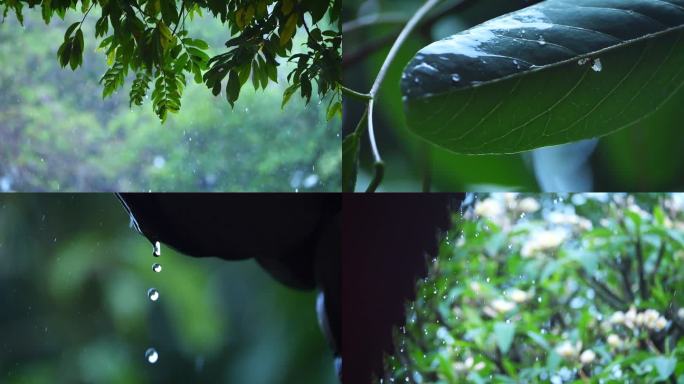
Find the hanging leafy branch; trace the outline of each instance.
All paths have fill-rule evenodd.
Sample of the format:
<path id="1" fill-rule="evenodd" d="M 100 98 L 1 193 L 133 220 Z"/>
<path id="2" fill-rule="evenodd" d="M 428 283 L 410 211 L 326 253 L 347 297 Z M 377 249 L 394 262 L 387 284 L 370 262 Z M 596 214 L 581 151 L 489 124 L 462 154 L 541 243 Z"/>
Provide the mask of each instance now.
<path id="1" fill-rule="evenodd" d="M 339 26 L 341 4 L 339 0 L 183 0 L 179 2 L 171 0 L 0 0 L 0 7 L 5 18 L 11 10 L 22 24 L 24 7 L 34 8 L 40 7 L 44 22 L 49 23 L 55 14 L 63 20 L 68 11 L 81 12 L 83 19 L 68 26 L 57 56 L 62 67 L 78 68 L 82 63 L 85 44 L 82 26 L 93 8 L 99 7 L 101 12 L 95 24 L 95 38 L 102 38 L 99 48 L 107 54 L 109 68 L 102 77 L 103 97 L 107 97 L 124 86 L 128 73 L 136 75 L 130 91 L 130 104 L 141 105 L 153 81 L 151 98 L 153 110 L 163 122 L 169 112 L 174 113 L 180 111 L 182 94 L 188 75 L 197 83 L 204 83 L 217 96 L 224 89 L 228 103 L 233 106 L 238 99 L 242 88 L 250 79 L 254 89 L 266 89 L 269 83 L 278 81 L 278 67 L 283 59 L 297 64 L 287 76 L 288 86 L 283 96 L 283 106 L 297 93 L 309 103 L 315 89 L 321 99 L 331 94 L 327 112 L 330 118 L 341 113 L 339 81 L 341 77 L 341 34 Z M 205 41 L 190 37 L 185 27 L 186 16 L 191 18 L 208 12 L 228 26 L 231 38 L 226 42 L 227 51 L 211 57 L 207 54 L 209 47 Z M 306 33 L 305 47 L 301 50 L 294 47 L 295 36 Z"/>

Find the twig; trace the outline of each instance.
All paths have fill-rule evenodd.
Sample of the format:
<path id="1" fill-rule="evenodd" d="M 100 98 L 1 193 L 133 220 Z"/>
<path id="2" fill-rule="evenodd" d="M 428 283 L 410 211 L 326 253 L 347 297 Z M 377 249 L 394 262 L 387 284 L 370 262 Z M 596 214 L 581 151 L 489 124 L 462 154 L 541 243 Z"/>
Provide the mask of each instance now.
<path id="1" fill-rule="evenodd" d="M 635 249 L 637 260 L 638 265 L 639 283 L 639 293 L 642 300 L 647 300 L 649 296 L 647 283 L 646 283 L 644 270 L 643 249 L 639 233 L 637 235 L 637 239 L 635 245 Z"/>
<path id="2" fill-rule="evenodd" d="M 624 290 L 627 296 L 629 302 L 634 302 L 634 294 L 632 290 L 632 285 L 630 276 L 631 270 L 631 259 L 621 256 L 620 257 L 620 261 L 619 265 L 612 264 L 614 267 L 620 271 L 622 277 L 623 285 Z"/>
<path id="3" fill-rule="evenodd" d="M 359 100 L 365 101 L 369 101 L 372 97 L 368 94 L 362 93 L 351 89 L 340 84 L 339 85 L 341 91 L 342 91 L 343 95 L 349 96 Z"/>
<path id="4" fill-rule="evenodd" d="M 387 74 L 389 68 L 403 44 L 419 22 L 432 8 L 438 4 L 441 0 L 427 0 L 417 11 L 411 18 L 402 30 L 392 46 L 370 90 L 369 95 L 371 98 L 368 103 L 368 130 L 372 153 L 375 160 L 374 169 L 375 167 L 375 173 L 367 192 L 374 192 L 381 182 L 384 175 L 384 164 L 378 149 L 374 131 L 373 120 L 374 104 L 376 96 Z"/>
<path id="5" fill-rule="evenodd" d="M 658 252 L 658 256 L 652 273 L 650 277 L 651 283 L 653 285 L 655 285 L 656 277 L 658 271 L 666 250 L 666 244 L 663 240 L 662 242 Z"/>
<path id="6" fill-rule="evenodd" d="M 600 296 L 612 307 L 618 310 L 622 310 L 626 308 L 626 305 L 622 299 L 611 291 L 609 288 L 596 279 L 592 277 L 587 276 L 585 272 L 580 271 L 579 276 L 587 283 L 595 288 L 596 292 Z"/>
<path id="7" fill-rule="evenodd" d="M 184 11 L 185 7 L 185 0 L 184 0 L 181 2 L 181 6 L 179 19 L 176 23 L 176 24 L 173 29 L 172 33 L 175 37 L 176 31 L 180 23 L 178 21 L 180 21 L 183 16 Z M 184 18 L 182 19 L 183 21 L 184 19 Z"/>

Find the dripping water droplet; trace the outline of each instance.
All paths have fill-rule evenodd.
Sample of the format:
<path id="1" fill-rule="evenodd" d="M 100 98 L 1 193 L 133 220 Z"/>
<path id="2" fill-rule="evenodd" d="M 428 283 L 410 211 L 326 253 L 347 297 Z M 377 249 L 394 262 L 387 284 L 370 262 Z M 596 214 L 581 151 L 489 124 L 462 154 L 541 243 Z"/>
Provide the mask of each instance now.
<path id="1" fill-rule="evenodd" d="M 145 357 L 149 364 L 155 364 L 158 360 L 159 357 L 157 351 L 153 348 L 148 348 L 145 353 Z"/>
<path id="2" fill-rule="evenodd" d="M 152 265 L 152 269 L 153 271 L 158 273 L 161 272 L 162 268 L 162 266 L 160 264 L 156 263 Z"/>
<path id="3" fill-rule="evenodd" d="M 451 76 L 451 79 L 453 83 L 456 83 L 460 82 L 461 79 L 459 74 L 456 73 Z"/>
<path id="4" fill-rule="evenodd" d="M 153 250 L 153 256 L 158 257 L 160 256 L 160 243 L 161 242 L 157 241 L 154 243 Z"/>
<path id="5" fill-rule="evenodd" d="M 154 288 L 150 288 L 147 293 L 150 300 L 153 301 L 157 301 L 159 297 L 159 292 Z"/>

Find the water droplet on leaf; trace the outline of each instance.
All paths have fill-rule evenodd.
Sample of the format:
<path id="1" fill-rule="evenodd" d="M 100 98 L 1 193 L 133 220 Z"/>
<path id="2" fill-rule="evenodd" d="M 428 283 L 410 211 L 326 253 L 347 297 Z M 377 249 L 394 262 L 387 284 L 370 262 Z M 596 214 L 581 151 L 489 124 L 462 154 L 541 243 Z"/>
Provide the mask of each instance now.
<path id="1" fill-rule="evenodd" d="M 160 243 L 161 242 L 157 241 L 154 243 L 153 250 L 153 256 L 158 257 L 160 256 Z"/>
<path id="2" fill-rule="evenodd" d="M 152 265 L 152 269 L 153 271 L 158 273 L 161 272 L 162 268 L 162 266 L 160 264 L 156 263 Z"/>
<path id="3" fill-rule="evenodd" d="M 594 60 L 592 67 L 591 67 L 593 71 L 598 72 L 600 72 L 602 69 L 602 65 L 601 60 L 597 58 L 597 59 Z"/>

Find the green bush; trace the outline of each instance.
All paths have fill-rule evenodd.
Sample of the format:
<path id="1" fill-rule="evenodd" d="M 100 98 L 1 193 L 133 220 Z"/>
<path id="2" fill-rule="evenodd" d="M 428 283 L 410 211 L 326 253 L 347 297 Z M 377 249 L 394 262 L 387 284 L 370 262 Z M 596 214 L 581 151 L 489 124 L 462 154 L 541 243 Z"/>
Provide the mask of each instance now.
<path id="1" fill-rule="evenodd" d="M 438 256 L 431 261 L 428 276 L 418 282 L 416 300 L 408 305 L 406 324 L 395 332 L 396 353 L 386 358 L 385 377 L 378 382 L 494 383 L 568 382 L 627 383 L 684 382 L 684 298 L 680 293 L 684 276 L 684 195 L 657 195 L 593 194 L 524 196 L 512 194 L 487 195 L 476 195 L 463 214 L 457 216 L 455 228 L 443 238 Z"/>

